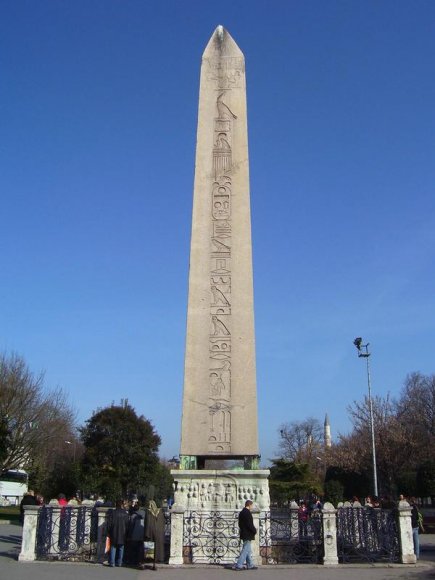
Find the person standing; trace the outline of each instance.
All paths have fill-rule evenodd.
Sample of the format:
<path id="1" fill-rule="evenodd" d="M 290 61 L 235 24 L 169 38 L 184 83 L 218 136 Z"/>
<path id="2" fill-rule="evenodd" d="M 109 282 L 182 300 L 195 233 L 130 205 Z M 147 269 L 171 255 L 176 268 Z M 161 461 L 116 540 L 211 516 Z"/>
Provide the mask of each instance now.
<path id="1" fill-rule="evenodd" d="M 67 505 L 68 503 L 68 501 L 66 499 L 66 498 L 65 494 L 61 493 L 59 493 L 57 500 L 58 501 L 58 505 L 63 507 Z"/>
<path id="2" fill-rule="evenodd" d="M 154 542 L 154 563 L 153 568 L 155 568 L 155 562 L 164 562 L 165 556 L 164 544 L 165 532 L 165 517 L 163 508 L 158 508 L 154 500 L 150 500 L 146 514 L 145 531 L 145 539 Z"/>
<path id="3" fill-rule="evenodd" d="M 239 514 L 238 519 L 240 537 L 243 542 L 242 549 L 234 569 L 237 570 L 243 570 L 245 562 L 246 562 L 247 569 L 253 570 L 258 569 L 254 564 L 252 556 L 252 547 L 251 543 L 255 538 L 257 531 L 254 525 L 252 513 L 253 503 L 251 500 L 247 500 L 244 507 Z"/>
<path id="4" fill-rule="evenodd" d="M 144 519 L 142 515 L 139 511 L 139 506 L 137 502 L 130 507 L 129 522 L 127 531 L 126 544 L 126 559 L 127 565 L 131 565 L 137 567 L 143 563 L 144 557 Z"/>
<path id="5" fill-rule="evenodd" d="M 37 499 L 33 490 L 28 490 L 28 491 L 23 497 L 20 504 L 20 522 L 23 526 L 24 520 L 24 506 L 29 505 L 34 505 L 32 506 L 38 505 L 38 503 Z"/>
<path id="6" fill-rule="evenodd" d="M 129 518 L 128 514 L 124 508 L 124 504 L 122 500 L 117 500 L 115 510 L 112 511 L 108 526 L 108 536 L 110 539 L 110 547 L 109 566 L 112 567 L 116 566 L 118 567 L 122 566 L 123 560 L 124 548 Z"/>
<path id="7" fill-rule="evenodd" d="M 420 549 L 419 533 L 420 521 L 419 511 L 417 505 L 416 500 L 413 496 L 409 499 L 409 503 L 411 507 L 411 521 L 413 538 L 414 548 L 414 552 L 417 560 L 419 559 Z"/>

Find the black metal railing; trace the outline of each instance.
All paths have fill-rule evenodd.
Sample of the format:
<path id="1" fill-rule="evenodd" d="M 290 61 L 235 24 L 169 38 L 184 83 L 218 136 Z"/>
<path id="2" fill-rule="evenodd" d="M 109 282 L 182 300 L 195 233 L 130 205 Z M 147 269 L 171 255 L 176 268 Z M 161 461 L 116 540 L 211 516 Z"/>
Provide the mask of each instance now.
<path id="1" fill-rule="evenodd" d="M 262 513 L 260 517 L 260 553 L 263 563 L 270 564 L 310 563 L 321 564 L 324 555 L 322 513 L 317 510 L 306 516 L 301 517 L 296 508 L 283 511 L 274 511 Z"/>
<path id="2" fill-rule="evenodd" d="M 184 557 L 190 562 L 195 563 L 220 564 L 234 562 L 237 558 L 240 548 L 240 544 L 238 522 L 238 511 L 213 511 L 206 513 L 194 511 L 184 513 L 183 532 Z"/>
<path id="3" fill-rule="evenodd" d="M 368 507 L 342 507 L 337 509 L 337 546 L 339 562 L 343 563 L 369 561 L 367 562 L 379 562 L 383 561 L 396 562 L 400 561 L 400 551 L 398 519 L 396 510 L 386 510 Z"/>
<path id="4" fill-rule="evenodd" d="M 305 519 L 301 519 L 297 509 L 283 512 L 261 512 L 259 518 L 259 536 L 260 554 L 263 564 L 304 563 L 321 563 L 324 555 L 322 517 L 319 511 L 314 512 Z M 205 513 L 192 511 L 184 513 L 183 532 L 184 559 L 190 563 L 205 564 L 216 564 L 235 563 L 240 552 L 241 542 L 239 537 L 238 518 L 238 511 L 216 511 Z"/>
<path id="5" fill-rule="evenodd" d="M 94 508 L 86 506 L 53 508 L 52 506 L 44 506 L 39 510 L 37 526 L 36 549 L 36 559 L 46 559 L 94 561 L 96 556 L 97 546 L 97 538 L 98 516 L 97 512 Z"/>
<path id="6" fill-rule="evenodd" d="M 97 546 L 98 526 L 98 510 L 89 506 L 61 507 L 46 506 L 39 509 L 36 539 L 36 559 L 50 559 L 95 562 L 104 552 L 104 546 Z M 397 563 L 400 559 L 400 549 L 398 519 L 397 511 L 360 507 L 342 507 L 337 510 L 337 546 L 340 563 L 385 561 Z M 259 545 L 262 564 L 309 563 L 322 564 L 324 553 L 322 512 L 314 511 L 306 518 L 299 515 L 297 508 L 283 511 L 260 512 L 259 517 Z M 239 538 L 238 511 L 214 511 L 206 513 L 198 511 L 185 511 L 183 526 L 183 554 L 186 562 L 202 564 L 219 564 L 234 563 L 240 551 L 241 543 Z M 171 516 L 169 510 L 165 515 L 165 558 L 169 557 Z M 100 542 L 105 543 L 105 525 L 100 520 Z"/>

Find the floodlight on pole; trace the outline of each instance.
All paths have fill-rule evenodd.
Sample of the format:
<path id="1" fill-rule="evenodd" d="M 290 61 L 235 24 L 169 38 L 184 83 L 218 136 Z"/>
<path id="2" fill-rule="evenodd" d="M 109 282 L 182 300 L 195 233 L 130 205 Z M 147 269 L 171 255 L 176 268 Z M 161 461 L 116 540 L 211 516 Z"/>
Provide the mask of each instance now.
<path id="1" fill-rule="evenodd" d="M 74 440 L 73 442 L 69 440 L 64 440 L 64 443 L 73 447 L 73 460 L 75 464 L 76 456 L 76 443 Z"/>
<path id="2" fill-rule="evenodd" d="M 378 497 L 378 483 L 377 476 L 376 455 L 375 436 L 374 425 L 373 408 L 371 392 L 371 381 L 369 361 L 370 353 L 368 349 L 370 343 L 363 344 L 362 337 L 357 337 L 353 342 L 358 351 L 358 357 L 366 359 L 367 369 L 368 395 L 370 420 L 371 434 L 372 449 L 373 467 L 373 479 L 374 495 Z"/>

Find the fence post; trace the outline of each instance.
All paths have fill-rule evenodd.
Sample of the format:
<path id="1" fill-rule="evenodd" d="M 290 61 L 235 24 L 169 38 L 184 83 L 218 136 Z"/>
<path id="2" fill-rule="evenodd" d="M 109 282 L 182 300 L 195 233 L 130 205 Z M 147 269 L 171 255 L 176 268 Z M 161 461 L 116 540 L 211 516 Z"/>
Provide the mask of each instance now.
<path id="1" fill-rule="evenodd" d="M 399 529 L 400 541 L 401 563 L 408 564 L 416 564 L 416 555 L 414 554 L 414 550 L 411 519 L 411 507 L 406 500 L 401 500 L 398 508 L 399 516 Z"/>
<path id="2" fill-rule="evenodd" d="M 323 507 L 322 511 L 323 525 L 323 534 L 324 552 L 323 565 L 328 566 L 333 566 L 338 565 L 337 542 L 337 528 L 336 515 L 337 511 L 331 503 L 326 502 Z"/>
<path id="3" fill-rule="evenodd" d="M 184 507 L 178 507 L 174 504 L 171 510 L 171 526 L 170 549 L 170 554 L 169 565 L 176 566 L 182 565 L 184 563 L 183 558 L 183 533 Z"/>
<path id="4" fill-rule="evenodd" d="M 36 558 L 36 542 L 37 532 L 38 514 L 41 506 L 27 505 L 24 508 L 24 519 L 22 539 L 21 551 L 18 557 L 18 561 L 34 561 Z"/>

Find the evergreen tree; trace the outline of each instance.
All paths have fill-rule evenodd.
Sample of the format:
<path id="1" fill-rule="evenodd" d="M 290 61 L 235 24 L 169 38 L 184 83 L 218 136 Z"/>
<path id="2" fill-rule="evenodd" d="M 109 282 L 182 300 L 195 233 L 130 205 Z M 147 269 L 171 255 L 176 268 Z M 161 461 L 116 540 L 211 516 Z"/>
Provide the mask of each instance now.
<path id="1" fill-rule="evenodd" d="M 126 401 L 119 406 L 113 405 L 97 411 L 92 416 L 81 430 L 81 437 L 85 450 L 83 458 L 83 473 L 88 491 L 97 491 L 109 498 L 113 499 L 119 496 L 125 497 L 154 483 L 154 476 L 159 464 L 157 453 L 161 440 L 151 423 L 145 418 L 137 415 L 133 407 Z"/>

